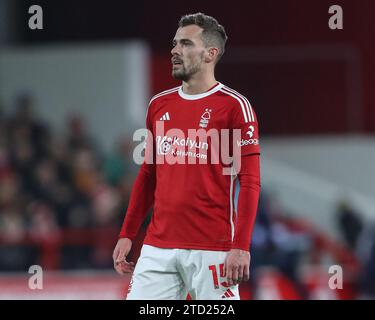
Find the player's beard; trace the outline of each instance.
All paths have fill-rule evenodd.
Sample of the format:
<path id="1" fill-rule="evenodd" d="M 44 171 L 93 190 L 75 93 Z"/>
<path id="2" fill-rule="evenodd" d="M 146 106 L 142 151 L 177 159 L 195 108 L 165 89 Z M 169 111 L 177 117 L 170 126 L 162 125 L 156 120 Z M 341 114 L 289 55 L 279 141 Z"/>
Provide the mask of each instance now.
<path id="1" fill-rule="evenodd" d="M 181 67 L 178 69 L 172 69 L 172 75 L 175 79 L 184 81 L 185 82 L 189 80 L 195 74 L 201 70 L 201 64 L 202 66 L 204 52 L 203 51 L 199 58 L 195 63 L 190 64 L 186 66 L 184 62 L 182 62 Z"/>

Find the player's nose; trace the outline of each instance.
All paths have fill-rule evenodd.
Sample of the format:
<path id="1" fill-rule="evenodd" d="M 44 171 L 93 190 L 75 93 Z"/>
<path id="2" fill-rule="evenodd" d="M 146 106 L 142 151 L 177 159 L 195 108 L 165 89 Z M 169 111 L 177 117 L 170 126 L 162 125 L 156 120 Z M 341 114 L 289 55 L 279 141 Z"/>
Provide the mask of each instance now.
<path id="1" fill-rule="evenodd" d="M 174 46 L 171 50 L 171 52 L 172 56 L 176 55 L 180 55 L 180 51 L 178 47 L 178 45 Z"/>

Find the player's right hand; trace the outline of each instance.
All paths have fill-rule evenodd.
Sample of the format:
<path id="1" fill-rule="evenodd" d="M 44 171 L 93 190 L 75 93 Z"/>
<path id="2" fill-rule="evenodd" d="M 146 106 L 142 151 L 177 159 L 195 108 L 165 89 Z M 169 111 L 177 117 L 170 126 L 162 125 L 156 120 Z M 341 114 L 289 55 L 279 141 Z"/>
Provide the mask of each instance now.
<path id="1" fill-rule="evenodd" d="M 126 238 L 123 238 L 119 239 L 115 248 L 113 252 L 113 257 L 114 267 L 117 272 L 121 275 L 132 272 L 134 269 L 134 262 L 127 262 L 126 258 L 130 251 L 132 246 L 132 242 L 130 239 Z"/>

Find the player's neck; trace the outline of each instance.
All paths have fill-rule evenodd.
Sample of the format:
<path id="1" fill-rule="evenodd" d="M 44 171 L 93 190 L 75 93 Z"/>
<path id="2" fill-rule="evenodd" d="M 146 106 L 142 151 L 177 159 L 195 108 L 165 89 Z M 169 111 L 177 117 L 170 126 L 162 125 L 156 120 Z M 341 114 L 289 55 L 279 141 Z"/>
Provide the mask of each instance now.
<path id="1" fill-rule="evenodd" d="M 194 95 L 196 94 L 200 94 L 209 91 L 217 82 L 217 81 L 214 76 L 210 76 L 205 79 L 190 79 L 190 80 L 186 82 L 184 81 L 182 85 L 182 91 L 186 94 Z"/>

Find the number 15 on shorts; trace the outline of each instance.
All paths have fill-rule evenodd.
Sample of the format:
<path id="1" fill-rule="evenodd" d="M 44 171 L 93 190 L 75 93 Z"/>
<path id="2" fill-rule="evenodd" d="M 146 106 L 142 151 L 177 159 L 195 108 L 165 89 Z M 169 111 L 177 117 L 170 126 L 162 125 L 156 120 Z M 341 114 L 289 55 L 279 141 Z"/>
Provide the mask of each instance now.
<path id="1" fill-rule="evenodd" d="M 212 274 L 213 281 L 214 287 L 215 289 L 219 289 L 220 284 L 221 285 L 226 288 L 229 287 L 229 286 L 226 281 L 221 281 L 226 278 L 224 278 L 224 263 L 218 265 L 219 268 L 217 268 L 217 265 L 211 265 L 208 267 Z M 220 280 L 221 282 L 219 284 L 218 270 L 219 269 Z"/>

